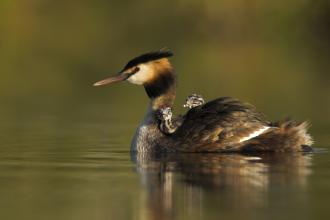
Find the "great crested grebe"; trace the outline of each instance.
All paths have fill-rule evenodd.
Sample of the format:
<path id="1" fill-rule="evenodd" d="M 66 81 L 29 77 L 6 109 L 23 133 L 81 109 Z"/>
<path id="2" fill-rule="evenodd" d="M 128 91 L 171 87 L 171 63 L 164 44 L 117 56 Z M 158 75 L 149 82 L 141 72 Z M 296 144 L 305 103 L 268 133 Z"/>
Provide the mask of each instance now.
<path id="1" fill-rule="evenodd" d="M 312 150 L 311 146 L 313 142 L 311 136 L 307 132 L 308 125 L 306 122 L 300 123 L 290 120 L 286 120 L 281 122 L 271 123 L 263 119 L 263 116 L 251 105 L 229 97 L 222 97 L 206 103 L 201 96 L 194 94 L 188 97 L 184 106 L 189 108 L 188 112 L 183 116 L 172 119 L 172 108 L 175 97 L 176 81 L 176 74 L 168 58 L 174 54 L 166 48 L 161 50 L 144 54 L 132 59 L 117 75 L 95 83 L 94 86 L 98 86 L 121 81 L 127 81 L 133 84 L 143 85 L 147 94 L 150 99 L 150 103 L 144 119 L 138 128 L 133 139 L 131 150 L 139 152 L 263 152 L 308 151 Z"/>

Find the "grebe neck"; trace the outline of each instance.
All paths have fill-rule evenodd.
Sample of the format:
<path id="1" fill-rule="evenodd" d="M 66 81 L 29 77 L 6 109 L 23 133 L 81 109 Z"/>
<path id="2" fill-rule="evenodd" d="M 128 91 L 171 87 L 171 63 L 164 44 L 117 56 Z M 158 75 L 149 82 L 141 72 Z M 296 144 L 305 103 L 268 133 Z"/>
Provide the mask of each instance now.
<path id="1" fill-rule="evenodd" d="M 152 80 L 144 84 L 145 91 L 150 99 L 150 102 L 145 116 L 143 121 L 142 121 L 135 134 L 132 143 L 132 151 L 143 152 L 152 151 L 154 146 L 156 146 L 160 138 L 165 135 L 159 130 L 158 125 L 158 121 L 156 115 L 157 110 L 161 108 L 168 107 L 172 107 L 175 98 L 176 90 L 176 78 L 174 72 L 172 68 L 163 68 L 162 71 L 158 71 L 156 77 Z"/>
<path id="2" fill-rule="evenodd" d="M 150 99 L 151 103 L 150 107 L 154 110 L 156 110 L 163 107 L 172 107 L 175 98 L 176 92 L 176 76 L 173 69 L 169 68 L 170 69 L 165 69 L 161 72 L 159 73 L 155 79 L 150 82 L 144 84 L 144 87 L 147 94 Z"/>

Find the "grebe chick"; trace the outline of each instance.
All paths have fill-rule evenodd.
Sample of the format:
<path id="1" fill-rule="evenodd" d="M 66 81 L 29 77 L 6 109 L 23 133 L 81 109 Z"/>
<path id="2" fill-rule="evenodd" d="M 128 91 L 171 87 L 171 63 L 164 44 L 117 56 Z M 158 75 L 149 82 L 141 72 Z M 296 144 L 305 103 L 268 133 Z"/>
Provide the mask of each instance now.
<path id="1" fill-rule="evenodd" d="M 157 117 L 159 120 L 159 127 L 162 132 L 166 134 L 170 134 L 175 132 L 178 127 L 182 124 L 184 117 L 180 115 L 174 119 L 172 117 L 173 115 L 171 107 L 163 107 L 165 108 L 160 108 L 157 112 Z M 190 109 L 201 105 L 205 103 L 205 102 L 201 95 L 193 94 L 189 95 L 186 99 L 186 103 L 182 106 Z"/>
<path id="2" fill-rule="evenodd" d="M 205 102 L 202 96 L 197 94 L 192 94 L 187 97 L 186 102 L 183 106 L 184 107 L 188 108 L 190 109 L 204 104 Z"/>
<path id="3" fill-rule="evenodd" d="M 146 92 L 150 100 L 147 112 L 143 120 L 137 129 L 132 142 L 131 150 L 139 152 L 269 152 L 302 151 L 312 150 L 311 146 L 313 142 L 311 136 L 307 133 L 308 123 L 304 122 L 301 123 L 290 120 L 286 120 L 281 122 L 271 123 L 264 119 L 263 115 L 256 110 L 254 106 L 241 102 L 236 99 L 228 97 L 224 97 L 205 103 L 202 97 L 194 94 L 188 98 L 184 106 L 189 108 L 186 114 L 173 119 L 172 108 L 176 93 L 176 74 L 169 60 L 173 53 L 165 48 L 161 50 L 144 54 L 137 57 L 128 62 L 126 66 L 120 72 L 114 76 L 98 82 L 93 85 L 99 86 L 111 83 L 123 81 L 127 81 L 131 83 L 144 86 Z"/>
<path id="4" fill-rule="evenodd" d="M 159 120 L 159 128 L 163 133 L 167 134 L 171 134 L 175 132 L 177 128 L 181 125 L 183 120 L 182 116 L 178 116 L 174 121 L 172 118 L 173 115 L 172 110 L 170 107 L 164 107 L 166 108 L 162 108 L 157 111 L 157 117 Z"/>

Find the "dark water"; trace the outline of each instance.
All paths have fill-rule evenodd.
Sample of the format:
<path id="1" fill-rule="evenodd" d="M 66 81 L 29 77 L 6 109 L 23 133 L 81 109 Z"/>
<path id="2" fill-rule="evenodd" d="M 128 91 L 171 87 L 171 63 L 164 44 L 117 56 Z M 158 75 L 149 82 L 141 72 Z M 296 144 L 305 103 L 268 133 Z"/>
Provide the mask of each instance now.
<path id="1" fill-rule="evenodd" d="M 304 154 L 298 153 L 267 155 L 176 154 L 158 155 L 131 155 L 129 151 L 129 141 L 136 124 L 124 122 L 114 116 L 102 117 L 92 113 L 90 119 L 79 116 L 80 122 L 73 117 L 65 120 L 50 116 L 34 115 L 27 119 L 21 118 L 19 122 L 4 120 L 1 127 L 0 170 L 0 219 L 151 219 L 297 219 L 325 219 L 330 213 L 328 204 L 330 189 L 330 156 L 323 143 L 318 143 L 315 153 Z M 330 141 L 329 136 L 318 135 L 321 141 Z"/>

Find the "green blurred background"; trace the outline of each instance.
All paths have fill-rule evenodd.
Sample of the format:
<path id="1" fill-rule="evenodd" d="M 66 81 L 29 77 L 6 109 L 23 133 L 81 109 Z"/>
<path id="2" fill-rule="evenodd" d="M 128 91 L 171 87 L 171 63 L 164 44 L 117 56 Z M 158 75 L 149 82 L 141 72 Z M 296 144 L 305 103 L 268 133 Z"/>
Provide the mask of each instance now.
<path id="1" fill-rule="evenodd" d="M 280 119 L 289 116 L 302 120 L 306 119 L 311 121 L 313 125 L 312 131 L 319 134 L 330 126 L 330 4 L 328 0 L 271 1 L 252 0 L 224 1 L 173 0 L 161 1 L 142 0 L 138 1 L 114 1 L 96 0 L 92 1 L 8 0 L 0 0 L 0 114 L 3 130 L 8 130 L 8 126 L 23 130 L 39 122 L 43 128 L 61 127 L 91 119 L 108 123 L 119 118 L 118 122 L 137 124 L 146 108 L 147 98 L 142 88 L 126 84 L 99 88 L 92 87 L 93 83 L 120 70 L 127 61 L 136 55 L 166 46 L 172 49 L 175 54 L 172 61 L 179 75 L 178 98 L 176 104 L 176 111 L 183 111 L 180 107 L 186 96 L 194 92 L 203 94 L 208 100 L 219 96 L 232 96 L 254 104 L 272 120 Z"/>
<path id="2" fill-rule="evenodd" d="M 328 200 L 330 180 L 328 153 L 315 153 L 304 158 L 284 157 L 273 163 L 245 161 L 237 155 L 229 162 L 214 155 L 216 159 L 187 160 L 187 168 L 198 166 L 209 168 L 213 165 L 221 170 L 216 175 L 187 169 L 187 176 L 195 180 L 196 185 L 185 182 L 180 160 L 168 162 L 169 170 L 165 169 L 168 161 L 158 164 L 160 171 L 152 161 L 149 172 L 147 161 L 132 163 L 128 150 L 134 130 L 143 116 L 148 100 L 143 88 L 125 83 L 106 87 L 96 88 L 91 84 L 120 70 L 127 61 L 139 54 L 167 46 L 176 53 L 172 60 L 178 74 L 179 85 L 175 111 L 179 113 L 185 111 L 181 106 L 186 96 L 192 93 L 200 93 L 208 100 L 221 96 L 232 96 L 253 104 L 271 120 L 278 120 L 290 116 L 299 120 L 308 120 L 312 122 L 311 134 L 316 141 L 316 152 L 330 147 L 330 0 L 293 0 L 289 1 L 235 0 L 175 0 L 160 1 L 144 0 L 137 1 L 99 0 L 68 1 L 60 0 L 0 0 L 0 219 L 146 219 L 145 215 L 155 214 L 152 219 L 161 219 L 162 213 L 158 206 L 165 205 L 163 209 L 179 219 L 219 219 L 219 215 L 227 219 L 323 219 L 329 216 Z M 215 185 L 199 186 L 214 179 Z M 176 165 L 180 167 L 178 171 L 171 170 Z M 168 190 L 173 197 L 165 197 Z"/>

